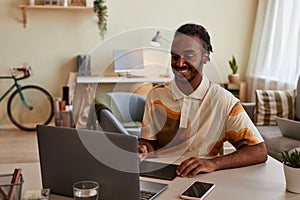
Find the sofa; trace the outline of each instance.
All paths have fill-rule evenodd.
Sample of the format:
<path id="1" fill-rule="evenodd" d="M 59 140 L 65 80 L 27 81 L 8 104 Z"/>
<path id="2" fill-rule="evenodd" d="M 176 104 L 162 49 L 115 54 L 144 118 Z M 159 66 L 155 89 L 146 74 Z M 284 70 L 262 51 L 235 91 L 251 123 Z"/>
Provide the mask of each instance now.
<path id="1" fill-rule="evenodd" d="M 268 125 L 258 125 L 256 116 L 258 108 L 257 105 L 259 103 L 257 95 L 259 93 L 256 93 L 256 102 L 252 102 L 242 103 L 243 106 L 249 116 L 254 123 L 264 139 L 267 149 L 268 154 L 279 161 L 282 162 L 281 152 L 286 151 L 290 151 L 296 148 L 300 148 L 300 140 L 295 139 L 283 136 L 279 128 L 276 124 Z M 299 121 L 300 117 L 300 75 L 299 77 L 297 87 L 294 91 L 293 106 L 294 106 L 293 113 L 293 120 L 295 120 Z M 280 91 L 283 92 L 287 92 L 285 91 Z M 300 135 L 300 131 L 299 129 L 299 133 Z"/>
<path id="2" fill-rule="evenodd" d="M 268 154 L 279 161 L 282 161 L 281 152 L 285 151 L 289 151 L 295 148 L 296 148 L 300 147 L 300 140 L 298 140 L 291 138 L 283 136 L 278 126 L 276 125 L 269 126 L 257 125 L 256 127 L 264 139 L 267 148 Z M 251 119 L 254 120 L 254 115 L 255 103 L 250 103 L 242 103 L 246 111 Z"/>

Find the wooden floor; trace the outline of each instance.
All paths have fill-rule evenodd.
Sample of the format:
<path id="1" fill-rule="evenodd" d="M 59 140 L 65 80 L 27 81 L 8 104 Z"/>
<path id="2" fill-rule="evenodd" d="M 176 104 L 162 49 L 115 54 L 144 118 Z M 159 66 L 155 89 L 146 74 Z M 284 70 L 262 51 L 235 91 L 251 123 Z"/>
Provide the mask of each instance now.
<path id="1" fill-rule="evenodd" d="M 9 163 L 20 163 L 39 162 L 38 151 L 36 132 L 32 132 L 22 131 L 18 129 L 0 129 L 0 164 Z"/>

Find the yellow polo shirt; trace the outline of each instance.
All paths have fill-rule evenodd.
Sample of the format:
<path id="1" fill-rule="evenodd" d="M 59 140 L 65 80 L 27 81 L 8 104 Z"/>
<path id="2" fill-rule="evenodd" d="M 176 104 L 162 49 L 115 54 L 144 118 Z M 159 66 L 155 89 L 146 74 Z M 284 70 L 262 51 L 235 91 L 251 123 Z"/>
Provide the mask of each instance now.
<path id="1" fill-rule="evenodd" d="M 163 155 L 168 154 L 186 157 L 197 156 L 212 156 L 223 155 L 223 143 L 227 141 L 237 148 L 239 148 L 244 145 L 254 145 L 264 141 L 263 139 L 243 108 L 238 99 L 229 92 L 220 86 L 209 81 L 204 75 L 203 80 L 197 89 L 188 96 L 182 93 L 178 88 L 174 80 L 168 83 L 157 86 L 150 91 L 147 98 L 143 120 L 143 124 L 141 138 L 149 140 L 158 140 L 158 149 L 155 155 Z"/>

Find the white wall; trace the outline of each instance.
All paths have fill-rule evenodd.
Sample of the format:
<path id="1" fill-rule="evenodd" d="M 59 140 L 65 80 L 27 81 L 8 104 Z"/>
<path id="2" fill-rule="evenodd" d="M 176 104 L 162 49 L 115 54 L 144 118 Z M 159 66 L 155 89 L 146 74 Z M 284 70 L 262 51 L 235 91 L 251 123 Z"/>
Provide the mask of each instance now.
<path id="1" fill-rule="evenodd" d="M 1 61 L 0 74 L 8 74 L 8 67 L 26 62 L 32 65 L 35 74 L 29 79 L 23 80 L 23 84 L 32 83 L 41 85 L 49 90 L 55 98 L 62 95 L 62 87 L 67 83 L 69 71 L 76 71 L 76 54 L 90 54 L 102 41 L 98 34 L 97 19 L 91 10 L 28 10 L 28 27 L 23 29 L 22 14 L 19 4 L 28 2 L 24 0 L 0 0 L 0 7 L 0 55 Z M 240 66 L 239 71 L 243 79 L 247 67 L 249 52 L 256 12 L 257 0 L 208 0 L 162 0 L 153 0 L 149 1 L 143 0 L 107 0 L 108 10 L 108 32 L 105 39 L 106 41 L 122 33 L 137 29 L 146 28 L 174 30 L 180 25 L 187 22 L 199 23 L 205 26 L 210 33 L 214 50 L 211 63 L 206 70 L 211 79 L 219 80 L 219 75 L 215 76 L 219 71 L 222 80 L 226 80 L 230 71 L 228 61 L 233 53 L 236 57 Z M 10 124 L 6 115 L 6 100 L 0 106 L 0 125 Z M 8 82 L 0 79 L 0 95 L 9 86 Z"/>

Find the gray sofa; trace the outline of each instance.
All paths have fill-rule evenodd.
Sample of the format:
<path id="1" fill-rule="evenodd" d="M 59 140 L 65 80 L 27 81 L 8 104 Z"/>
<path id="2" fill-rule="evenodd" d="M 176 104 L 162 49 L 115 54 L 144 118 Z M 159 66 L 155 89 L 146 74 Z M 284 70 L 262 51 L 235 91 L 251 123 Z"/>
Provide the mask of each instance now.
<path id="1" fill-rule="evenodd" d="M 278 126 L 256 126 L 259 131 L 264 139 L 267 147 L 268 154 L 274 158 L 280 161 L 282 161 L 281 154 L 281 152 L 286 151 L 288 151 L 292 149 L 300 147 L 300 140 L 297 140 L 292 138 L 284 137 L 281 132 Z M 242 103 L 246 111 L 252 120 L 254 119 L 254 113 L 255 103 Z"/>
<path id="2" fill-rule="evenodd" d="M 281 132 L 278 126 L 274 125 L 276 126 L 256 126 L 259 131 L 264 139 L 267 147 L 268 154 L 274 158 L 280 161 L 282 161 L 281 152 L 285 151 L 289 151 L 295 148 L 299 148 L 300 146 L 300 140 L 297 140 L 292 138 L 284 137 Z M 299 77 L 296 91 L 295 104 L 295 120 L 299 121 L 300 117 L 300 75 Z M 254 115 L 255 103 L 250 102 L 252 103 L 242 103 L 242 104 L 250 118 L 254 121 Z"/>

